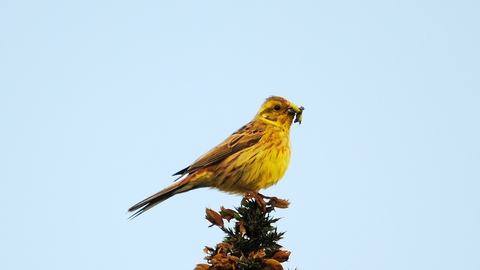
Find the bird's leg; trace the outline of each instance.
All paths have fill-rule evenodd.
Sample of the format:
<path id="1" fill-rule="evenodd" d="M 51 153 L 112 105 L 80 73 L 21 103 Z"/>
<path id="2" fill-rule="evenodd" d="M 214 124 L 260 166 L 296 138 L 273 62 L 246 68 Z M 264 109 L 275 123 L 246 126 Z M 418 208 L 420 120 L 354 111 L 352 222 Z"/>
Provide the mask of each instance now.
<path id="1" fill-rule="evenodd" d="M 260 207 L 262 207 L 264 213 L 266 213 L 266 203 L 263 198 L 270 198 L 265 196 L 257 192 L 252 191 L 248 190 L 245 190 L 245 192 L 246 196 L 242 199 L 242 203 L 246 200 L 251 199 L 255 199 L 255 200 Z"/>

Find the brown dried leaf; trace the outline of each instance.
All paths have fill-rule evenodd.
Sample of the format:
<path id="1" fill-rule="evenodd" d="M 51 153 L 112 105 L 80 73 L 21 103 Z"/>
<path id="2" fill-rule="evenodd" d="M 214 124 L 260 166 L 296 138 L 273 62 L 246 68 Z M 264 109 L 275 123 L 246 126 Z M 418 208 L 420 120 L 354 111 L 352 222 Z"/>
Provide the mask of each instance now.
<path id="1" fill-rule="evenodd" d="M 291 253 L 291 252 L 284 250 L 282 250 L 277 252 L 273 255 L 272 259 L 274 259 L 281 263 L 287 261 L 288 261 L 289 257 Z"/>
<path id="2" fill-rule="evenodd" d="M 266 266 L 266 267 L 261 270 L 283 270 L 283 266 L 277 260 L 273 259 L 266 259 L 264 262 Z"/>
<path id="3" fill-rule="evenodd" d="M 224 226 L 223 220 L 220 214 L 219 214 L 213 210 L 208 208 L 206 208 L 206 219 L 212 223 L 213 224 L 208 227 L 212 227 L 214 225 L 222 227 Z"/>
<path id="4" fill-rule="evenodd" d="M 197 264 L 197 266 L 193 269 L 196 270 L 208 270 L 210 267 L 210 265 L 206 264 Z"/>
<path id="5" fill-rule="evenodd" d="M 210 247 L 206 246 L 205 247 L 203 251 L 208 254 L 211 253 L 215 252 L 214 251 L 214 249 Z"/>
<path id="6" fill-rule="evenodd" d="M 228 256 L 229 260 L 235 262 L 237 262 L 241 259 L 239 257 L 235 256 Z"/>
<path id="7" fill-rule="evenodd" d="M 247 233 L 245 228 L 243 224 L 244 224 L 243 221 L 240 221 L 236 223 L 236 229 L 240 232 L 242 236 L 245 236 L 246 234 Z"/>
<path id="8" fill-rule="evenodd" d="M 221 253 L 225 255 L 226 255 L 227 251 L 232 249 L 233 246 L 231 244 L 224 242 L 217 244 L 217 253 Z"/>
<path id="9" fill-rule="evenodd" d="M 262 258 L 266 256 L 266 255 L 264 251 L 265 250 L 260 250 L 256 252 L 253 257 L 255 259 Z"/>
<path id="10" fill-rule="evenodd" d="M 211 254 L 210 256 L 203 257 L 205 258 L 203 259 L 207 261 L 207 262 L 211 260 L 213 258 Z"/>
<path id="11" fill-rule="evenodd" d="M 269 203 L 272 207 L 283 208 L 288 208 L 288 207 L 290 203 L 288 200 L 279 199 L 275 197 L 271 197 Z"/>
<path id="12" fill-rule="evenodd" d="M 232 267 L 232 263 L 226 255 L 218 253 L 220 254 L 215 255 L 213 259 L 211 261 L 212 266 L 216 268 L 217 269 L 231 269 Z"/>
<path id="13" fill-rule="evenodd" d="M 225 219 L 228 221 L 229 221 L 233 218 L 236 213 L 237 212 L 231 209 L 227 209 L 222 206 L 221 208 L 220 215 Z"/>

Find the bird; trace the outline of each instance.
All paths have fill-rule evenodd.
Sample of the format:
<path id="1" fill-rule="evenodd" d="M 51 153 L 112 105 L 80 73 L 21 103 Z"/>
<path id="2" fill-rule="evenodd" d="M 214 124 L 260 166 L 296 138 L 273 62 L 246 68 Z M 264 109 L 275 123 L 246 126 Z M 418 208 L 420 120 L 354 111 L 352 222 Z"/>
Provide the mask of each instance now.
<path id="1" fill-rule="evenodd" d="M 135 212 L 130 216 L 130 220 L 177 194 L 204 187 L 215 188 L 225 192 L 236 194 L 258 194 L 259 191 L 275 184 L 283 177 L 289 165 L 291 153 L 290 130 L 293 121 L 301 124 L 304 107 L 299 107 L 285 99 L 277 96 L 271 96 L 265 101 L 252 121 L 240 128 L 221 143 L 199 158 L 189 166 L 177 172 L 172 176 L 179 176 L 174 184 L 143 200 L 129 208 L 127 212 Z"/>

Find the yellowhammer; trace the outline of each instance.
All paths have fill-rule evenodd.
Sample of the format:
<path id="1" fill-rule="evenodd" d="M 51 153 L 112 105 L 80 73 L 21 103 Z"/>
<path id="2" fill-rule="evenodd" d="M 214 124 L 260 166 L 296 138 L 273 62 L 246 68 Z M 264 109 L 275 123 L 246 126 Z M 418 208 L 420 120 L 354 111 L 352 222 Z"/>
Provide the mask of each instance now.
<path id="1" fill-rule="evenodd" d="M 275 184 L 282 178 L 288 167 L 291 153 L 289 131 L 293 121 L 301 123 L 303 107 L 299 107 L 280 97 L 272 96 L 266 100 L 253 120 L 238 130 L 223 142 L 199 158 L 190 166 L 174 174 L 186 177 L 170 186 L 131 207 L 128 211 L 136 211 L 131 218 L 135 217 L 176 194 L 203 187 L 210 187 L 219 189 L 226 192 L 245 194 L 258 193 L 259 190 Z"/>

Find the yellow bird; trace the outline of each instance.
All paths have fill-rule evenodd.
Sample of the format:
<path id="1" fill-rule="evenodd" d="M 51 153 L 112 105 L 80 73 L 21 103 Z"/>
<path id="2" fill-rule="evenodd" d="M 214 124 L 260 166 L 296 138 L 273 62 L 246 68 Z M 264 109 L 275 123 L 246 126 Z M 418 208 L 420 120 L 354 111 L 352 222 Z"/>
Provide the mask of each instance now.
<path id="1" fill-rule="evenodd" d="M 199 158 L 191 165 L 175 174 L 185 178 L 140 202 L 130 208 L 129 212 L 137 211 L 131 216 L 132 219 L 174 195 L 198 188 L 205 187 L 216 188 L 226 192 L 244 194 L 257 194 L 260 190 L 275 184 L 282 178 L 288 167 L 291 155 L 289 131 L 293 121 L 301 123 L 303 107 L 298 107 L 281 97 L 273 96 L 266 100 L 253 120 L 238 130 L 223 142 Z"/>

